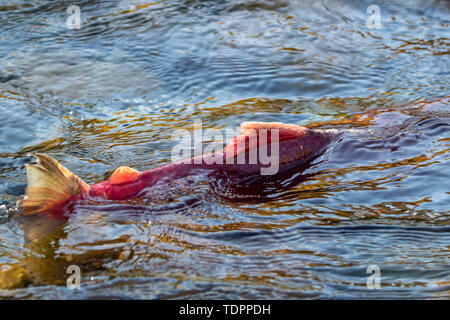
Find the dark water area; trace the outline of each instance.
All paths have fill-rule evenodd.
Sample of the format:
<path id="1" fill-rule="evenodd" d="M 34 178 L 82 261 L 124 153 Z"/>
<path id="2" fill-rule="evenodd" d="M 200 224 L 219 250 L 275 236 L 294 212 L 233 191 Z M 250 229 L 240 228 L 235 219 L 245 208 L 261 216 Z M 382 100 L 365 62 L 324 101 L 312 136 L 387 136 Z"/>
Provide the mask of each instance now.
<path id="1" fill-rule="evenodd" d="M 341 0 L 303 1 L 298 0 L 250 1 L 77 1 L 81 14 L 80 30 L 67 28 L 69 1 L 0 1 L 0 297 L 29 299 L 104 298 L 236 299 L 363 298 L 450 298 L 450 156 L 450 81 L 450 1 L 361 1 Z M 141 171 L 170 162 L 175 129 L 193 129 L 195 121 L 201 121 L 204 129 L 238 127 L 242 121 L 275 121 L 347 131 L 301 174 L 294 175 L 265 190 L 264 197 L 227 200 L 220 196 L 221 184 L 211 184 L 200 177 L 190 177 L 151 189 L 148 199 L 116 202 L 77 203 L 69 220 L 54 224 L 55 231 L 31 243 L 26 238 L 42 220 L 16 224 L 25 190 L 25 164 L 33 162 L 32 153 L 48 153 L 89 184 L 106 180 L 116 167 L 126 165 Z M 66 288 L 67 266 L 78 265 L 82 272 L 81 290 Z M 369 28 L 367 8 L 374 3 L 380 7 L 381 28 Z M 367 285 L 369 265 L 380 267 L 381 289 L 370 289 Z"/>

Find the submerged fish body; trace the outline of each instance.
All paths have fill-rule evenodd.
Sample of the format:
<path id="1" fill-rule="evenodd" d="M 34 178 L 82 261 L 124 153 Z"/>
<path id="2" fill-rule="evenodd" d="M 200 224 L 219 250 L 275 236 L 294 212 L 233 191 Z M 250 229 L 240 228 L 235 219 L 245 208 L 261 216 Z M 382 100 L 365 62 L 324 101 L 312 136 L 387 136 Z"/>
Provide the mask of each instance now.
<path id="1" fill-rule="evenodd" d="M 27 189 L 23 204 L 24 214 L 47 214 L 62 216 L 65 210 L 70 204 L 79 199 L 99 198 L 113 200 L 124 200 L 136 198 L 146 189 L 151 187 L 158 183 L 163 183 L 198 173 L 206 174 L 211 177 L 242 177 L 264 175 L 278 175 L 301 166 L 321 154 L 338 133 L 324 130 L 314 130 L 299 126 L 279 123 L 245 122 L 241 126 L 241 133 L 226 147 L 220 152 L 210 153 L 171 163 L 141 172 L 128 167 L 121 167 L 115 170 L 111 177 L 106 181 L 92 185 L 87 184 L 52 158 L 45 155 L 36 155 L 39 166 L 32 164 L 27 164 Z"/>

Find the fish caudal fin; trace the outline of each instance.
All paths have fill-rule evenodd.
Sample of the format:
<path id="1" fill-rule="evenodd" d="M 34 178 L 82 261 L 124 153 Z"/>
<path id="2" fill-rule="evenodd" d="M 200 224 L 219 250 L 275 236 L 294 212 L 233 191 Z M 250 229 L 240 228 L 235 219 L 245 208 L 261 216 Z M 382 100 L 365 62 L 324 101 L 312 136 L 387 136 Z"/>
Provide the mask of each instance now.
<path id="1" fill-rule="evenodd" d="M 27 184 L 26 193 L 23 203 L 24 214 L 38 214 L 48 212 L 57 209 L 63 205 L 68 201 L 89 190 L 89 185 L 82 181 L 79 177 L 75 175 L 55 160 L 49 156 L 38 154 L 34 156 L 37 158 L 38 165 L 30 164 L 26 165 Z"/>

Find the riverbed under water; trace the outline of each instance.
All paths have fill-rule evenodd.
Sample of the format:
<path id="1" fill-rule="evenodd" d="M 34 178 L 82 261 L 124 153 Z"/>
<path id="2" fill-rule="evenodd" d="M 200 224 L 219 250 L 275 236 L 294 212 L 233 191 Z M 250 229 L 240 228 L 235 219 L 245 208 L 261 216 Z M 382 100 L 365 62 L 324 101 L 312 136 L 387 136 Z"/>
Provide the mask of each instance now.
<path id="1" fill-rule="evenodd" d="M 77 1 L 81 14 L 81 28 L 70 30 L 66 24 L 69 1 L 0 1 L 0 297 L 36 299 L 139 298 L 233 299 L 364 298 L 450 298 L 450 158 L 450 101 L 450 76 L 450 1 L 378 1 L 382 28 L 369 28 L 367 9 L 374 1 L 328 0 L 132 1 Z M 336 129 L 353 129 L 336 142 L 299 177 L 293 177 L 258 199 L 224 200 L 215 189 L 219 187 L 197 178 L 186 179 L 152 190 L 150 199 L 115 203 L 77 204 L 70 219 L 34 243 L 25 241 L 30 225 L 15 222 L 25 190 L 25 164 L 33 162 L 32 153 L 49 154 L 90 184 L 107 179 L 114 169 L 123 165 L 142 170 L 170 162 L 175 129 L 192 129 L 195 121 L 201 121 L 204 129 L 237 128 L 242 121 L 275 121 Z M 82 277 L 80 290 L 66 288 L 68 265 L 79 265 Z M 370 289 L 367 285 L 369 265 L 380 267 L 381 289 Z"/>

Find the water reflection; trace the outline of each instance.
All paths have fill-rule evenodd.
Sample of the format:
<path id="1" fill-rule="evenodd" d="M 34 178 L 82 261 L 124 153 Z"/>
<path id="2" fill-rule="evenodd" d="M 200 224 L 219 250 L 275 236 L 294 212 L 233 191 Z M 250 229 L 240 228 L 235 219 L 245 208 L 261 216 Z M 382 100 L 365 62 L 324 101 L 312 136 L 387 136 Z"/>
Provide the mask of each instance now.
<path id="1" fill-rule="evenodd" d="M 60 1 L 13 1 L 0 7 L 0 201 L 0 296 L 19 298 L 353 298 L 449 298 L 449 224 L 448 197 L 449 83 L 448 1 L 380 1 L 382 29 L 366 28 L 368 2 L 339 0 L 307 1 L 117 1 L 105 3 L 81 0 L 82 29 L 69 31 L 65 26 L 67 5 Z M 25 183 L 24 165 L 32 160 L 28 153 L 49 153 L 90 184 L 106 179 L 114 169 L 123 164 L 141 170 L 169 162 L 173 129 L 192 128 L 194 120 L 201 120 L 204 128 L 237 127 L 241 121 L 279 121 L 348 132 L 300 174 L 264 185 L 266 193 L 256 190 L 244 199 L 225 199 L 220 181 L 210 184 L 201 180 L 178 181 L 166 189 L 154 189 L 148 200 L 122 203 L 80 203 L 68 222 L 21 221 L 18 216 Z M 66 267 L 75 263 L 83 269 L 82 290 L 77 292 L 65 288 Z M 382 272 L 382 290 L 366 289 L 367 264 L 378 264 Z"/>

